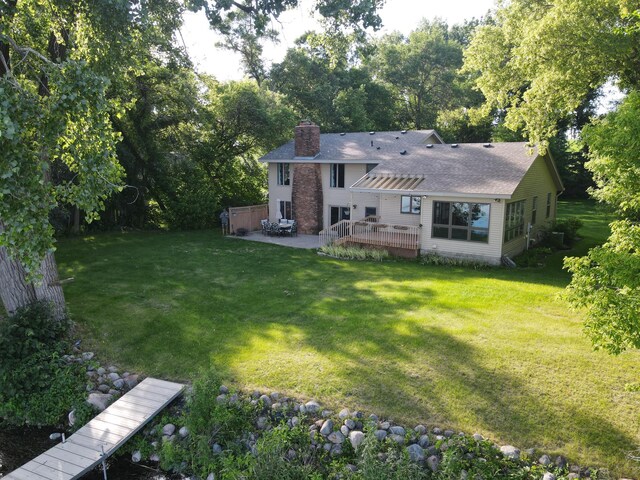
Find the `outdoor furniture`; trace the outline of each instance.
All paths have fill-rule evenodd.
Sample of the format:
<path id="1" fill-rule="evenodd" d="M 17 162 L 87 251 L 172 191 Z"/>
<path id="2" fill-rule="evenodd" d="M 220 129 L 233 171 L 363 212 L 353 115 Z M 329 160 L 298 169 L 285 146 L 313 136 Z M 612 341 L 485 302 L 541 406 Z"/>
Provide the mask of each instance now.
<path id="1" fill-rule="evenodd" d="M 266 236 L 267 235 L 268 235 L 269 222 L 268 219 L 264 219 L 260 221 L 261 225 L 262 234 Z"/>

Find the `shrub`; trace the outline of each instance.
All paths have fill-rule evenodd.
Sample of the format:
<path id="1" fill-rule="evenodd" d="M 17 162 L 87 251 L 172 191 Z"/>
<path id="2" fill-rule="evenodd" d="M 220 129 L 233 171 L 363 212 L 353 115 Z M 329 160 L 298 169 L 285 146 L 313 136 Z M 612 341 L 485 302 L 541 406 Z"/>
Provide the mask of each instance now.
<path id="1" fill-rule="evenodd" d="M 469 259 L 442 256 L 435 254 L 427 254 L 420 257 L 419 262 L 423 265 L 441 265 L 453 267 L 460 267 L 471 268 L 477 270 L 486 269 L 492 267 L 489 264 Z"/>
<path id="2" fill-rule="evenodd" d="M 83 403 L 85 386 L 82 368 L 76 364 L 67 364 L 62 357 L 69 346 L 65 339 L 71 324 L 66 320 L 58 321 L 53 318 L 50 306 L 42 301 L 20 309 L 9 317 L 0 319 L 0 416 L 7 423 L 18 425 L 26 423 L 38 425 L 52 425 L 58 423 L 69 408 Z"/>
<path id="3" fill-rule="evenodd" d="M 320 251 L 325 254 L 336 258 L 354 260 L 366 260 L 381 261 L 389 258 L 389 252 L 385 250 L 375 249 L 368 249 L 360 247 L 350 246 L 345 246 L 329 244 L 320 248 Z"/>
<path id="4" fill-rule="evenodd" d="M 583 222 L 579 218 L 569 217 L 569 218 L 557 220 L 557 221 L 543 231 L 543 238 L 540 244 L 556 248 L 562 248 L 563 246 L 572 247 L 579 239 L 577 232 L 583 226 Z M 559 244 L 558 239 L 551 234 L 557 232 L 563 233 L 563 239 L 562 244 Z"/>
<path id="5" fill-rule="evenodd" d="M 528 268 L 529 267 L 536 267 L 543 266 L 545 258 L 552 253 L 552 249 L 548 247 L 536 247 L 530 249 L 523 252 L 514 259 L 515 262 L 518 267 Z"/>

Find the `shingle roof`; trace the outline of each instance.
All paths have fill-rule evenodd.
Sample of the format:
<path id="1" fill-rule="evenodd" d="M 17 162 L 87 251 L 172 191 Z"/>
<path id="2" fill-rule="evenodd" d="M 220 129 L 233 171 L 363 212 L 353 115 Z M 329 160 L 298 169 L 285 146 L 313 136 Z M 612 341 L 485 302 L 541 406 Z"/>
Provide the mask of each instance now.
<path id="1" fill-rule="evenodd" d="M 455 148 L 447 144 L 408 149 L 405 155 L 396 154 L 395 158 L 383 161 L 367 175 L 353 185 L 352 190 L 395 190 L 381 183 L 381 177 L 407 177 L 422 178 L 421 182 L 414 183 L 412 190 L 421 194 L 448 193 L 508 196 L 512 194 L 538 155 L 537 150 L 524 142 L 492 143 L 488 148 L 481 144 L 460 144 Z"/>
<path id="2" fill-rule="evenodd" d="M 341 133 L 326 133 L 320 135 L 320 153 L 311 161 L 316 162 L 328 162 L 377 163 L 394 158 L 402 151 L 419 146 L 423 147 L 429 141 L 439 141 L 439 137 L 435 130 L 411 130 L 404 133 L 400 131 L 394 132 L 362 132 L 339 134 Z M 293 140 L 264 155 L 260 160 L 264 162 L 290 162 L 295 159 L 294 150 L 294 144 Z"/>

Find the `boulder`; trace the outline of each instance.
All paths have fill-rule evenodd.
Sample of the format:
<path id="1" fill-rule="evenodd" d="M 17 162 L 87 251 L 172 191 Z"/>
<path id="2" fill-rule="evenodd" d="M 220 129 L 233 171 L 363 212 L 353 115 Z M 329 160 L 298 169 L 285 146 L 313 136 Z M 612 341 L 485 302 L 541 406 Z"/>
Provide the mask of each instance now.
<path id="1" fill-rule="evenodd" d="M 345 408 L 339 412 L 338 417 L 342 420 L 346 419 L 346 418 L 350 417 L 350 413 L 349 409 Z"/>
<path id="2" fill-rule="evenodd" d="M 178 433 L 181 438 L 185 438 L 188 436 L 189 432 L 187 427 L 184 426 L 180 428 Z"/>
<path id="3" fill-rule="evenodd" d="M 505 457 L 514 460 L 519 460 L 520 458 L 520 450 L 517 448 L 513 446 L 510 445 L 500 446 L 500 450 Z"/>
<path id="4" fill-rule="evenodd" d="M 548 455 L 544 454 L 538 460 L 538 462 L 540 465 L 547 466 L 553 463 L 551 459 Z"/>
<path id="5" fill-rule="evenodd" d="M 363 432 L 359 431 L 351 431 L 349 434 L 349 439 L 353 448 L 356 449 L 361 445 L 365 438 L 365 436 Z"/>
<path id="6" fill-rule="evenodd" d="M 418 435 L 422 435 L 426 434 L 427 430 L 425 426 L 423 425 L 417 425 L 414 429 L 414 430 Z"/>
<path id="7" fill-rule="evenodd" d="M 434 455 L 427 457 L 426 463 L 427 465 L 431 470 L 434 473 L 438 471 L 439 463 L 440 463 L 438 457 Z"/>
<path id="8" fill-rule="evenodd" d="M 405 437 L 402 435 L 394 434 L 389 435 L 389 437 L 395 442 L 400 445 L 403 445 L 405 442 Z"/>
<path id="9" fill-rule="evenodd" d="M 389 428 L 389 432 L 392 434 L 399 435 L 404 437 L 406 433 L 405 429 L 403 427 L 399 426 L 394 426 Z"/>
<path id="10" fill-rule="evenodd" d="M 374 432 L 374 436 L 378 439 L 376 440 L 383 441 L 387 436 L 387 431 L 385 430 L 379 429 Z"/>
<path id="11" fill-rule="evenodd" d="M 430 444 L 430 440 L 427 434 L 425 434 L 420 436 L 418 443 L 421 446 L 419 447 L 425 448 L 429 446 Z"/>
<path id="12" fill-rule="evenodd" d="M 104 393 L 90 393 L 87 400 L 87 403 L 101 412 L 106 409 L 111 402 L 113 398 L 112 394 Z"/>
<path id="13" fill-rule="evenodd" d="M 320 406 L 317 402 L 312 400 L 306 403 L 305 402 L 304 408 L 305 406 L 305 411 L 311 413 L 315 413 L 319 411 L 320 410 Z"/>
<path id="14" fill-rule="evenodd" d="M 169 436 L 173 435 L 176 429 L 176 427 L 174 424 L 169 423 L 165 425 L 164 425 L 162 429 L 162 434 L 168 436 Z"/>
<path id="15" fill-rule="evenodd" d="M 542 478 L 542 480 L 556 480 L 556 476 L 553 474 L 549 472 L 545 472 L 545 473 Z"/>
<path id="16" fill-rule="evenodd" d="M 416 444 L 412 444 L 406 448 L 409 458 L 413 462 L 420 463 L 425 460 L 425 453 L 423 449 L 420 445 Z"/>
<path id="17" fill-rule="evenodd" d="M 344 442 L 345 441 L 345 437 L 342 433 L 338 431 L 333 432 L 327 436 L 327 440 L 334 444 L 340 444 Z"/>
<path id="18" fill-rule="evenodd" d="M 333 420 L 329 419 L 324 421 L 320 429 L 320 433 L 324 436 L 328 436 L 333 430 L 334 425 Z"/>
<path id="19" fill-rule="evenodd" d="M 132 389 L 136 387 L 138 384 L 139 376 L 135 374 L 130 374 L 125 378 L 125 382 L 128 389 Z"/>
<path id="20" fill-rule="evenodd" d="M 131 459 L 133 463 L 138 463 L 140 462 L 142 458 L 142 454 L 140 450 L 133 451 Z"/>

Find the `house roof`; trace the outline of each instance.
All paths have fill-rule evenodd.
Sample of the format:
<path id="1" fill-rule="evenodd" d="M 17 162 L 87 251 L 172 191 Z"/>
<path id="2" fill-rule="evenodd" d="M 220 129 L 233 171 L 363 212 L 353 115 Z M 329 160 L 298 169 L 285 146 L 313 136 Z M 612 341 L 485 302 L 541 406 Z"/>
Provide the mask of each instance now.
<path id="1" fill-rule="evenodd" d="M 327 133 L 320 135 L 320 153 L 311 159 L 295 157 L 293 140 L 264 155 L 260 160 L 264 162 L 301 162 L 306 161 L 312 163 L 380 163 L 386 160 L 390 160 L 398 156 L 400 151 L 421 148 L 425 148 L 426 143 L 443 143 L 441 139 L 435 130 L 410 130 L 408 131 L 384 132 Z"/>
<path id="2" fill-rule="evenodd" d="M 429 148 L 425 146 L 408 149 L 404 155 L 398 154 L 380 164 L 351 187 L 352 191 L 369 192 L 409 192 L 422 195 L 450 195 L 507 198 L 511 196 L 538 155 L 537 149 L 523 142 L 488 144 L 460 144 L 455 148 L 448 144 L 436 144 Z M 556 183 L 561 191 L 562 185 L 558 177 Z"/>

